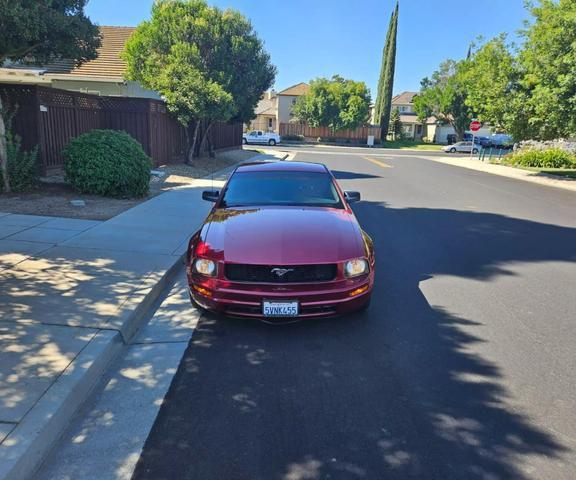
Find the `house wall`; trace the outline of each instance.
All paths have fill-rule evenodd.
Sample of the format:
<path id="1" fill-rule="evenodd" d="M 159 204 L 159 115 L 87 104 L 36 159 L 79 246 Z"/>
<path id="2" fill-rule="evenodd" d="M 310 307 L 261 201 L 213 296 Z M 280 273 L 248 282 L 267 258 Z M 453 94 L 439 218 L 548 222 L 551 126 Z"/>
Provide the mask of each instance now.
<path id="1" fill-rule="evenodd" d="M 144 89 L 136 82 L 131 81 L 125 82 L 103 82 L 87 80 L 59 79 L 53 78 L 51 87 L 65 90 L 93 94 L 104 96 L 121 96 L 126 97 L 149 98 L 160 100 L 160 95 L 156 92 Z"/>
<path id="2" fill-rule="evenodd" d="M 285 123 L 289 123 L 293 118 L 292 112 L 293 110 L 293 106 L 298 97 L 299 96 L 285 95 L 278 95 L 278 99 L 277 124 Z"/>
<path id="3" fill-rule="evenodd" d="M 258 130 L 278 132 L 276 120 L 276 117 L 272 115 L 257 115 L 255 119 L 251 120 L 247 126 L 248 130 Z"/>
<path id="4" fill-rule="evenodd" d="M 400 114 L 405 114 L 414 113 L 413 105 L 409 104 L 394 104 L 393 102 L 392 106 L 392 110 L 396 109 L 397 107 L 399 110 Z"/>
<path id="5" fill-rule="evenodd" d="M 447 137 L 451 134 L 455 134 L 455 131 L 453 127 L 449 125 L 435 126 L 429 126 L 429 132 L 428 137 L 432 139 L 435 135 L 434 143 L 443 144 L 447 144 Z M 488 137 L 492 134 L 489 127 L 482 127 L 476 134 L 476 136 L 483 136 Z M 431 127 L 435 127 L 434 129 L 430 128 Z M 466 133 L 471 133 L 470 131 Z"/>

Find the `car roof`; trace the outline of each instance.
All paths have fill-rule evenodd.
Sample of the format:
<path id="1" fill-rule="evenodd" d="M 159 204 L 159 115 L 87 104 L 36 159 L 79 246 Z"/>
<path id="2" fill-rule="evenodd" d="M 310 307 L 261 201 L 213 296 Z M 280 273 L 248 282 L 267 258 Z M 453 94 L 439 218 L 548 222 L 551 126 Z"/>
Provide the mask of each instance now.
<path id="1" fill-rule="evenodd" d="M 307 162 L 278 161 L 276 162 L 254 162 L 241 164 L 237 167 L 236 172 L 252 172 L 259 171 L 257 172 L 274 171 L 296 171 L 303 172 L 326 173 L 328 169 L 322 164 Z"/>

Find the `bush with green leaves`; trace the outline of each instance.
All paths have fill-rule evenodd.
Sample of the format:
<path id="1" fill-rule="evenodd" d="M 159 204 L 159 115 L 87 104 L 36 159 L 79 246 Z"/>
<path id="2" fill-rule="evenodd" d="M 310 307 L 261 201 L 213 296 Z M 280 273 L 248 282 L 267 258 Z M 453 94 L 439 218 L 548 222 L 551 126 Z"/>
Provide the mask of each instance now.
<path id="1" fill-rule="evenodd" d="M 30 151 L 24 151 L 21 147 L 21 138 L 7 130 L 6 137 L 6 146 L 8 162 L 7 166 L 11 189 L 14 192 L 20 192 L 33 188 L 37 182 L 38 176 L 37 147 Z M 3 187 L 2 176 L 2 172 L 0 169 L 0 192 Z"/>
<path id="2" fill-rule="evenodd" d="M 294 135 L 291 134 L 287 135 L 282 135 L 282 140 L 287 141 L 305 141 L 305 137 L 302 135 Z"/>
<path id="3" fill-rule="evenodd" d="M 145 153 L 140 144 L 126 132 L 110 130 L 93 130 L 72 140 L 64 149 L 66 179 L 80 192 L 113 197 L 137 197 L 146 195 L 149 189 L 151 160 Z"/>
<path id="4" fill-rule="evenodd" d="M 576 155 L 564 150 L 555 148 L 546 150 L 520 150 L 506 157 L 505 162 L 512 165 L 522 167 L 547 168 L 576 168 Z"/>

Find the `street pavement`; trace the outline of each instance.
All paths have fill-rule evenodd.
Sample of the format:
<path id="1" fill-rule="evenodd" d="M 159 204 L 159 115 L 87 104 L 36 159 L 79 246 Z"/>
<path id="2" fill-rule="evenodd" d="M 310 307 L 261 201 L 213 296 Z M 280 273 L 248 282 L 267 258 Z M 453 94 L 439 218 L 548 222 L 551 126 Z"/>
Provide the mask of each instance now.
<path id="1" fill-rule="evenodd" d="M 295 160 L 326 162 L 344 188 L 362 191 L 363 201 L 353 207 L 362 226 L 374 239 L 377 255 L 377 276 L 372 306 L 367 312 L 341 318 L 278 326 L 206 315 L 201 318 L 146 443 L 133 479 L 260 479 L 572 479 L 576 477 L 576 358 L 573 351 L 576 338 L 576 194 L 403 155 L 378 159 L 363 151 L 326 150 L 297 154 Z"/>
<path id="2" fill-rule="evenodd" d="M 576 338 L 576 193 L 442 164 L 410 155 L 372 156 L 366 149 L 301 150 L 294 159 L 326 163 L 344 188 L 362 191 L 363 201 L 353 207 L 361 224 L 374 240 L 377 254 L 377 275 L 373 302 L 367 313 L 282 326 L 202 315 L 185 352 L 137 464 L 133 479 L 271 480 L 340 479 L 572 479 L 576 477 L 576 359 L 573 348 Z M 74 478 L 62 465 L 51 467 L 49 478 Z M 107 403 L 118 425 L 123 424 L 120 408 Z M 111 478 L 93 468 L 92 477 L 84 470 L 83 478 Z M 73 449 L 65 445 L 62 462 L 73 458 Z M 131 449 L 130 464 L 136 462 L 137 452 Z M 134 425 L 138 438 L 147 430 Z M 74 444 L 80 423 L 69 437 Z M 97 442 L 107 442 L 97 431 Z"/>

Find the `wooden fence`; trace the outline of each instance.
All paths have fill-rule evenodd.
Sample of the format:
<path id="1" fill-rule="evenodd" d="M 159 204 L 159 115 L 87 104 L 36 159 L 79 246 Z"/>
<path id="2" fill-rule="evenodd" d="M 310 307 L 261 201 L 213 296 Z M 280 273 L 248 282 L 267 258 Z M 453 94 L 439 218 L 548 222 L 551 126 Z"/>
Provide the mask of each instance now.
<path id="1" fill-rule="evenodd" d="M 22 138 L 22 146 L 26 151 L 38 146 L 40 163 L 44 174 L 60 170 L 63 166 L 64 162 L 61 152 L 71 139 L 94 129 L 124 130 L 141 143 L 144 150 L 154 161 L 156 165 L 181 162 L 185 155 L 187 142 L 185 129 L 168 112 L 164 102 L 152 99 L 125 97 L 98 96 L 38 86 L 5 84 L 0 84 L 0 93 L 5 108 L 16 113 L 12 120 L 12 130 Z M 210 130 L 209 137 L 214 150 L 238 147 L 242 144 L 242 124 L 215 123 Z"/>
<path id="2" fill-rule="evenodd" d="M 369 135 L 374 135 L 375 139 L 380 138 L 380 126 L 365 126 L 350 130 L 343 130 L 334 132 L 327 127 L 311 127 L 305 124 L 295 123 L 280 123 L 280 136 L 292 135 L 297 136 L 303 136 L 306 138 L 317 139 L 318 137 L 342 140 L 366 141 Z"/>

